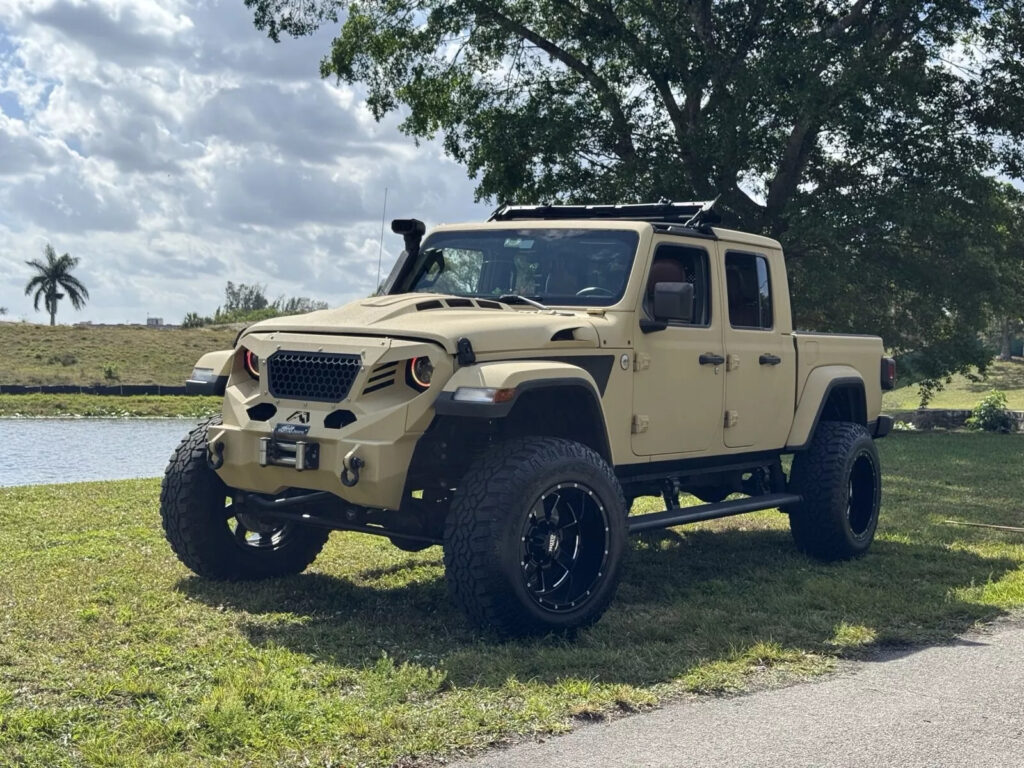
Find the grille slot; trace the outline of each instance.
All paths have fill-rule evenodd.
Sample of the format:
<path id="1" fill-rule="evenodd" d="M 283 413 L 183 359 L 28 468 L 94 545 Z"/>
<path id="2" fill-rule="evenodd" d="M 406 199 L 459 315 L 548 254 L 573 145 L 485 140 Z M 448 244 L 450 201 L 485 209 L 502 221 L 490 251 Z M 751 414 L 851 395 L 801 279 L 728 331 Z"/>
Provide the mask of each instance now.
<path id="1" fill-rule="evenodd" d="M 393 385 L 398 366 L 398 360 L 378 366 L 372 370 L 363 391 L 363 396 Z"/>
<path id="2" fill-rule="evenodd" d="M 345 399 L 361 369 L 361 359 L 359 355 L 330 353 L 316 353 L 293 351 L 277 351 L 266 360 L 268 389 L 272 397 L 314 401 L 339 402 Z"/>

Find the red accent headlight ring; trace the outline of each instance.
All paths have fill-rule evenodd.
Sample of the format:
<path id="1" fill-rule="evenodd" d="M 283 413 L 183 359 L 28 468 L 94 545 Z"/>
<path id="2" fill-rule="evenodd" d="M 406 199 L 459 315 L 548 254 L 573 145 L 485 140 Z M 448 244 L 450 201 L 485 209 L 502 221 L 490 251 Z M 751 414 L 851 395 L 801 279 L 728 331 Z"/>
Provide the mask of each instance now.
<path id="1" fill-rule="evenodd" d="M 415 388 L 421 391 L 425 391 L 429 388 L 434 368 L 429 357 L 422 356 L 409 359 L 407 371 L 409 383 Z"/>
<path id="2" fill-rule="evenodd" d="M 258 356 L 249 349 L 245 349 L 243 356 L 243 365 L 245 369 L 253 378 L 258 379 L 260 378 L 260 361 Z"/>

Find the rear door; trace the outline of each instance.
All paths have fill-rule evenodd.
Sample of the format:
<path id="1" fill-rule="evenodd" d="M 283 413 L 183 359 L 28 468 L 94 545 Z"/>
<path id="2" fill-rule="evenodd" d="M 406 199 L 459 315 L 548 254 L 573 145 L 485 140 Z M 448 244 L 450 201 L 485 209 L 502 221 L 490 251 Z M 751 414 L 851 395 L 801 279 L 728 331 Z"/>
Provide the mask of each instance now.
<path id="1" fill-rule="evenodd" d="M 789 315 L 788 294 L 781 254 L 772 255 L 734 248 L 723 242 L 727 317 L 724 330 L 726 354 L 724 442 L 727 447 L 769 450 L 784 446 L 792 423 L 796 368 L 796 356 Z"/>
<path id="2" fill-rule="evenodd" d="M 637 327 L 634 363 L 634 412 L 632 416 L 632 446 L 634 454 L 640 456 L 664 456 L 720 449 L 722 442 L 722 410 L 725 380 L 722 309 L 714 298 L 720 294 L 715 290 L 717 274 L 713 241 L 689 240 L 674 237 L 657 240 L 648 269 L 642 305 L 636 316 L 652 319 L 653 279 L 668 282 L 686 281 L 694 285 L 694 312 L 690 323 L 672 322 L 665 329 L 646 332 Z"/>

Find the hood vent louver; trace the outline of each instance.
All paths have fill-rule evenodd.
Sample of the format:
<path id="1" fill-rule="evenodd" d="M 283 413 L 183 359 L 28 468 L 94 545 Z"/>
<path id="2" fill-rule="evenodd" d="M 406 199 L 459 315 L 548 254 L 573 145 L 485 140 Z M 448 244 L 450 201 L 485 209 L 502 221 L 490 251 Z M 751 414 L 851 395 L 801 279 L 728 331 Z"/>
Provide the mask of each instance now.
<path id="1" fill-rule="evenodd" d="M 398 369 L 398 360 L 376 366 L 371 372 L 366 385 L 363 390 L 363 396 L 393 385 L 395 382 L 395 375 Z"/>
<path id="2" fill-rule="evenodd" d="M 560 330 L 553 334 L 550 341 L 554 342 L 561 341 L 575 341 L 575 331 L 578 329 L 572 328 Z"/>
<path id="3" fill-rule="evenodd" d="M 508 308 L 499 302 L 482 299 L 457 298 L 443 299 L 433 299 L 420 302 L 415 305 L 417 311 L 424 311 L 449 308 L 479 308 L 488 309 L 505 310 Z"/>

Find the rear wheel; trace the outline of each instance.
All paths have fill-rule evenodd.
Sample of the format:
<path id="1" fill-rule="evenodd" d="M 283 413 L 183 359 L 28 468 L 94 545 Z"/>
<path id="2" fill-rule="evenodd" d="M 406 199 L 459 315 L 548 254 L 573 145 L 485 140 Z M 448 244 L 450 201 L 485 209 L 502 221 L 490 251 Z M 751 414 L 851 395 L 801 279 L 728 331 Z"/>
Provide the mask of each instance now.
<path id="1" fill-rule="evenodd" d="M 200 424 L 188 434 L 175 451 L 166 469 L 161 488 L 161 517 L 166 537 L 180 560 L 198 575 L 212 579 L 239 580 L 259 579 L 300 573 L 316 558 L 329 536 L 329 530 L 287 523 L 266 522 L 233 503 L 231 490 L 207 464 L 207 428 L 220 422 L 219 416 Z"/>
<path id="2" fill-rule="evenodd" d="M 507 636 L 577 629 L 597 621 L 610 603 L 619 580 L 626 538 L 626 509 L 622 491 L 610 467 L 591 449 L 570 441 L 553 438 L 523 438 L 500 444 L 472 465 L 461 483 L 447 518 L 444 539 L 446 574 L 452 598 L 475 622 Z"/>
<path id="3" fill-rule="evenodd" d="M 860 556 L 867 551 L 874 537 L 878 522 L 881 496 L 880 464 L 876 446 L 865 428 L 858 424 L 846 422 L 827 422 L 819 425 L 808 449 L 794 457 L 789 488 L 803 496 L 803 502 L 789 509 L 791 531 L 798 548 L 808 554 L 823 560 L 840 560 Z"/>

